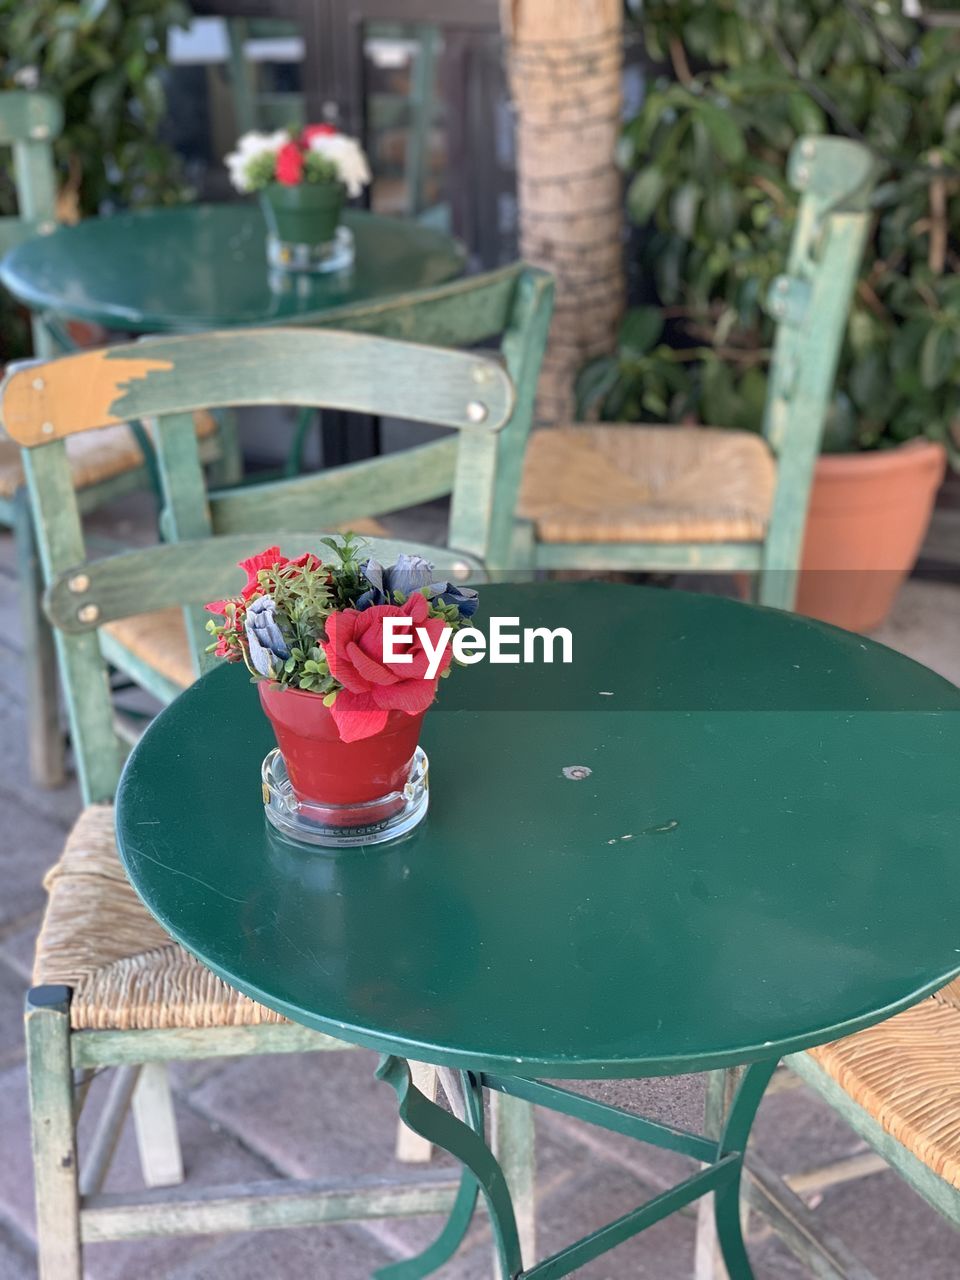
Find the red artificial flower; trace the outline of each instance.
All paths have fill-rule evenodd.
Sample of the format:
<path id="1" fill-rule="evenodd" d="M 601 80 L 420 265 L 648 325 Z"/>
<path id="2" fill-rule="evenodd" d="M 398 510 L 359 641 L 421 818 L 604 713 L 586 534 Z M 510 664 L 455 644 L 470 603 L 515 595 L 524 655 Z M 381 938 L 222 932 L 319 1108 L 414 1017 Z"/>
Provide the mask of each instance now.
<path id="1" fill-rule="evenodd" d="M 331 712 L 342 740 L 348 742 L 371 736 L 384 728 L 390 711 L 397 710 L 413 715 L 424 712 L 434 699 L 439 675 L 450 664 L 451 656 L 449 646 L 444 650 L 437 676 L 426 678 L 429 662 L 428 654 L 416 632 L 418 628 L 424 630 L 435 648 L 447 625 L 442 619 L 428 617 L 428 605 L 424 596 L 416 591 L 400 607 L 391 605 L 373 606 L 361 611 L 349 609 L 330 615 L 326 622 L 327 641 L 321 643 L 332 675 L 343 686 L 332 706 Z M 397 646 L 413 661 L 401 663 L 384 661 L 384 618 L 402 616 L 412 619 L 411 644 Z"/>
<path id="2" fill-rule="evenodd" d="M 310 570 L 315 570 L 321 566 L 322 560 L 317 556 L 312 553 L 304 553 L 304 554 L 288 562 L 292 567 L 301 568 L 306 568 Z"/>
<path id="3" fill-rule="evenodd" d="M 224 600 L 220 600 L 207 603 L 203 606 L 205 611 L 225 617 L 227 616 L 227 607 L 232 602 Z"/>
<path id="4" fill-rule="evenodd" d="M 244 601 L 248 600 L 261 589 L 257 576 L 260 570 L 283 566 L 290 563 L 287 557 L 281 555 L 279 546 L 273 546 L 256 555 L 238 563 L 238 567 L 244 570 L 247 574 L 247 581 L 240 593 Z"/>
<path id="5" fill-rule="evenodd" d="M 338 131 L 335 127 L 329 124 L 312 124 L 304 126 L 301 135 L 301 143 L 303 147 L 308 147 L 313 137 L 332 136 L 336 135 Z"/>
<path id="6" fill-rule="evenodd" d="M 216 647 L 213 654 L 217 657 L 224 658 L 229 662 L 238 662 L 243 660 L 243 655 L 239 645 L 232 642 L 225 636 L 221 635 L 217 640 Z"/>
<path id="7" fill-rule="evenodd" d="M 276 178 L 279 183 L 292 186 L 300 184 L 303 174 L 303 154 L 295 142 L 288 142 L 278 151 L 276 161 Z"/>

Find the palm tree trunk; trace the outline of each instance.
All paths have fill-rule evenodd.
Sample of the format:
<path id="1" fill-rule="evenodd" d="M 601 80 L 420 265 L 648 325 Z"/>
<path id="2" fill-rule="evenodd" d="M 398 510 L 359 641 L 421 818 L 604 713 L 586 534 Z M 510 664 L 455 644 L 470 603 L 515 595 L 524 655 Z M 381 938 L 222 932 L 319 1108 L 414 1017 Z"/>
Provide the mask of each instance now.
<path id="1" fill-rule="evenodd" d="M 516 115 L 521 255 L 554 273 L 557 285 L 556 305 L 538 396 L 537 417 L 551 424 L 573 418 L 573 383 L 579 369 L 588 358 L 612 350 L 624 304 L 622 183 L 615 159 L 621 108 L 622 40 L 622 0 L 501 0 L 501 23 L 508 47 L 508 71 Z"/>

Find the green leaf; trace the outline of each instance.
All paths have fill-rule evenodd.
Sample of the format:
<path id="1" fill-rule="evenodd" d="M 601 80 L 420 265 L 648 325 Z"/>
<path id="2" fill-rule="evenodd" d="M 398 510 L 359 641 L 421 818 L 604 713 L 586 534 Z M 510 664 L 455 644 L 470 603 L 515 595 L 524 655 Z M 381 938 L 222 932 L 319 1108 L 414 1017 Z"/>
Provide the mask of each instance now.
<path id="1" fill-rule="evenodd" d="M 736 164 L 742 161 L 746 154 L 746 144 L 742 130 L 733 118 L 729 108 L 722 108 L 707 99 L 696 104 L 695 113 L 709 133 L 721 157 L 730 164 Z"/>
<path id="2" fill-rule="evenodd" d="M 110 0 L 83 0 L 80 6 L 81 20 L 85 26 L 92 25 L 102 16 L 110 3 Z"/>
<path id="3" fill-rule="evenodd" d="M 956 336 L 952 330 L 943 326 L 934 326 L 929 330 L 921 348 L 920 361 L 921 380 L 925 389 L 934 390 L 943 384 L 950 375 L 957 357 L 957 347 Z"/>
<path id="4" fill-rule="evenodd" d="M 601 410 L 603 402 L 612 388 L 618 381 L 620 370 L 618 361 L 613 356 L 603 356 L 588 362 L 581 370 L 577 378 L 575 388 L 577 418 L 583 420 L 596 410 Z"/>
<path id="5" fill-rule="evenodd" d="M 638 359 L 651 351 L 662 336 L 664 320 L 660 309 L 655 307 L 638 307 L 627 312 L 621 325 L 618 340 L 619 349 L 623 355 L 630 359 Z"/>
<path id="6" fill-rule="evenodd" d="M 627 209 L 633 221 L 641 225 L 649 221 L 667 185 L 667 175 L 655 165 L 651 165 L 637 173 L 631 182 L 626 195 Z"/>
<path id="7" fill-rule="evenodd" d="M 791 122 L 799 134 L 821 134 L 826 131 L 827 123 L 823 110 L 805 93 L 790 93 L 787 99 L 787 110 Z"/>
<path id="8" fill-rule="evenodd" d="M 673 194 L 670 201 L 670 223 L 674 231 L 686 240 L 692 240 L 695 234 L 697 214 L 703 192 L 696 183 L 689 181 L 682 184 Z"/>

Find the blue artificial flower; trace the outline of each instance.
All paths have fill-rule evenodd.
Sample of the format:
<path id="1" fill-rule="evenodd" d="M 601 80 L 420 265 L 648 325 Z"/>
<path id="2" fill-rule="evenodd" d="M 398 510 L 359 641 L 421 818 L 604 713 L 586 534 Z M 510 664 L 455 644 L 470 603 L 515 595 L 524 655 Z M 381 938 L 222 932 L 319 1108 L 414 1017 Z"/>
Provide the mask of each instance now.
<path id="1" fill-rule="evenodd" d="M 462 588 L 445 581 L 431 581 L 435 567 L 423 557 L 401 553 L 393 566 L 385 568 L 374 560 L 368 560 L 360 569 L 371 587 L 359 597 L 354 607 L 361 611 L 371 606 L 395 603 L 394 592 L 406 598 L 417 591 L 423 591 L 431 602 L 455 605 L 463 619 L 471 618 L 476 612 L 479 604 L 478 593 L 470 588 Z"/>
<path id="2" fill-rule="evenodd" d="M 385 568 L 373 559 L 369 560 L 360 568 L 363 575 L 371 587 L 359 597 L 354 606 L 359 610 L 363 610 L 372 605 L 395 604 L 395 593 L 401 594 L 405 598 L 430 584 L 434 567 L 423 557 L 401 553 L 392 567 Z"/>
<path id="3" fill-rule="evenodd" d="M 275 676 L 285 660 L 290 657 L 290 651 L 276 621 L 274 601 L 268 597 L 261 597 L 251 602 L 247 609 L 244 624 L 252 664 L 258 673 L 268 678 Z"/>
<path id="4" fill-rule="evenodd" d="M 428 599 L 433 602 L 456 606 L 462 619 L 469 619 L 475 614 L 479 606 L 479 597 L 477 591 L 468 587 L 460 587 L 448 582 L 438 582 L 429 585 L 427 590 Z"/>

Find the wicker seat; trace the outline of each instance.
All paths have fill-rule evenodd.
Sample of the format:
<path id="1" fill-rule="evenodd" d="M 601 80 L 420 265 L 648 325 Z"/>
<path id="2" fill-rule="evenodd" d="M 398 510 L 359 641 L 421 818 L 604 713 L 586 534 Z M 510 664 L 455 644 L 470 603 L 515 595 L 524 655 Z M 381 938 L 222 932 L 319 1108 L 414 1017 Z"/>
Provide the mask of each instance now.
<path id="1" fill-rule="evenodd" d="M 179 687 L 186 688 L 195 678 L 191 650 L 181 608 L 172 607 L 163 610 L 127 617 L 107 624 L 104 628 L 125 650 Z"/>
<path id="2" fill-rule="evenodd" d="M 143 453 L 130 427 L 126 423 L 104 428 L 94 432 L 71 436 L 66 443 L 74 487 L 82 489 L 137 469 L 143 465 Z M 12 441 L 0 439 L 0 498 L 12 498 L 25 484 L 20 447 Z M 215 433 L 218 425 L 212 415 L 204 411 L 194 414 L 199 439 L 207 439 Z"/>
<path id="3" fill-rule="evenodd" d="M 103 628 L 130 654 L 182 689 L 189 686 L 195 679 L 190 646 L 181 609 L 174 607 L 154 612 L 130 616 L 107 624 Z M 375 519 L 365 518 L 342 524 L 338 528 L 352 531 L 362 536 L 385 537 L 387 533 L 383 526 Z"/>
<path id="4" fill-rule="evenodd" d="M 960 1189 L 960 983 L 957 978 L 941 992 L 886 1021 L 850 1037 L 810 1050 L 810 1056 L 872 1117 L 907 1150 L 951 1186 Z"/>
<path id="5" fill-rule="evenodd" d="M 539 541 L 559 543 L 643 542 L 750 542 L 764 539 L 776 480 L 776 465 L 764 439 L 748 432 L 707 428 L 620 426 L 600 426 L 552 428 L 534 433 L 529 443 L 520 500 L 520 516 L 534 522 Z"/>
<path id="6" fill-rule="evenodd" d="M 85 808 L 67 839 L 62 856 L 45 878 L 48 902 L 35 953 L 33 984 L 63 984 L 72 987 L 71 1024 L 74 1029 L 118 1030 L 233 1026 L 285 1021 L 280 1016 L 233 990 L 170 938 L 141 903 L 120 864 L 115 846 L 113 806 L 96 805 Z"/>

